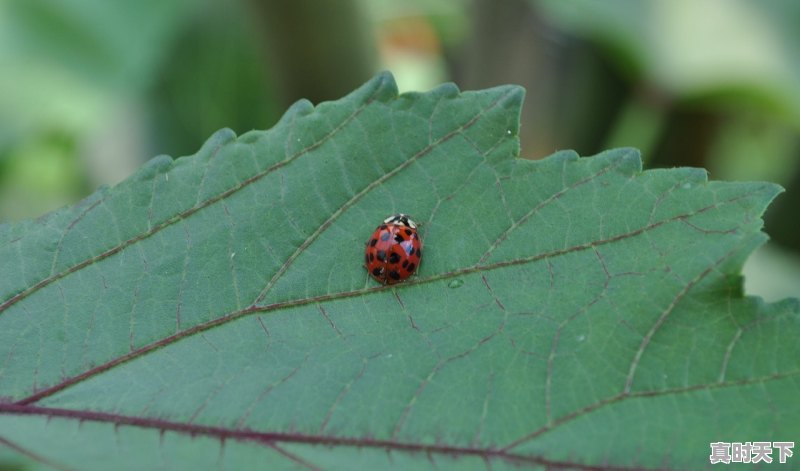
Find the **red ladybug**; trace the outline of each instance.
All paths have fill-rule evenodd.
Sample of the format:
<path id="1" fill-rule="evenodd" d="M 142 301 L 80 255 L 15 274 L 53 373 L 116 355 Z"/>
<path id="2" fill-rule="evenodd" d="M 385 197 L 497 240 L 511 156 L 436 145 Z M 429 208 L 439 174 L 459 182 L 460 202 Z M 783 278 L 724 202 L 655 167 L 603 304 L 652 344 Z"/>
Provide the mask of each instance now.
<path id="1" fill-rule="evenodd" d="M 397 214 L 387 218 L 374 232 L 367 243 L 365 253 L 365 266 L 371 276 L 377 281 L 383 284 L 393 284 L 401 282 L 408 278 L 418 269 L 422 254 L 422 241 L 417 232 L 417 224 L 405 214 Z"/>

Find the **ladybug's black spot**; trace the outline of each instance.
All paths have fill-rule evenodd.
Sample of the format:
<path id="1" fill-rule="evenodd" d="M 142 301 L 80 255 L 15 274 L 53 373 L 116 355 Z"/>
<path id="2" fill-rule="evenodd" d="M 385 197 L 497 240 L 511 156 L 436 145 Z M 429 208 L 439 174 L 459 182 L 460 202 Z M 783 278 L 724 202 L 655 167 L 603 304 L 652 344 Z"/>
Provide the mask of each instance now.
<path id="1" fill-rule="evenodd" d="M 370 253 L 368 257 L 368 262 L 372 262 L 374 259 L 374 254 L 372 253 Z"/>
<path id="2" fill-rule="evenodd" d="M 410 229 L 405 229 L 405 231 L 403 231 L 407 234 L 405 235 L 412 236 L 413 231 Z"/>
<path id="3" fill-rule="evenodd" d="M 372 270 L 372 274 L 377 277 L 380 277 L 383 273 L 383 269 L 384 268 L 380 267 Z"/>
<path id="4" fill-rule="evenodd" d="M 382 233 L 380 237 L 381 241 L 387 241 L 391 237 L 391 233 L 387 231 L 387 232 Z"/>
<path id="5" fill-rule="evenodd" d="M 379 261 L 384 262 L 386 261 L 386 251 L 384 250 L 378 250 L 376 254 L 376 256 Z"/>
<path id="6" fill-rule="evenodd" d="M 409 264 L 408 260 L 404 260 L 402 264 L 402 266 L 405 270 L 407 268 Z"/>
<path id="7" fill-rule="evenodd" d="M 400 275 L 398 272 L 393 270 L 389 272 L 389 277 L 395 280 L 399 280 L 400 279 Z"/>
<path id="8" fill-rule="evenodd" d="M 422 250 L 420 247 L 417 251 L 417 255 L 420 259 L 422 256 Z"/>
<path id="9" fill-rule="evenodd" d="M 393 264 L 395 264 L 399 262 L 400 260 L 400 256 L 396 253 L 391 253 L 389 257 L 389 262 Z"/>
<path id="10" fill-rule="evenodd" d="M 397 243 L 400 243 L 404 241 L 405 240 L 402 235 L 398 233 L 399 234 L 396 234 L 394 238 Z"/>
<path id="11" fill-rule="evenodd" d="M 374 238 L 370 241 L 369 245 L 373 247 L 375 246 L 378 241 L 376 238 Z"/>
<path id="12" fill-rule="evenodd" d="M 410 263 L 407 268 L 407 269 L 409 272 L 413 272 L 415 270 L 416 266 L 414 263 Z"/>
<path id="13" fill-rule="evenodd" d="M 414 255 L 415 251 L 414 247 L 411 245 L 409 245 L 408 256 Z"/>

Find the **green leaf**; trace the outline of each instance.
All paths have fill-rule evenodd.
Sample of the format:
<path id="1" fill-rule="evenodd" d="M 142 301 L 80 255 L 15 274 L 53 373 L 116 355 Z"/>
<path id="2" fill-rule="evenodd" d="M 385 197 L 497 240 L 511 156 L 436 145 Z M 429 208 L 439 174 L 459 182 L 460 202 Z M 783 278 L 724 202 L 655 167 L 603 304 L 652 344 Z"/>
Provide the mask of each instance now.
<path id="1" fill-rule="evenodd" d="M 108 110 L 127 99 L 138 104 L 144 101 L 139 93 L 150 88 L 161 77 L 159 70 L 177 37 L 204 6 L 204 1 L 176 0 L 167 2 L 155 0 L 110 3 L 100 0 L 12 0 L 0 2 L 0 69 L 15 71 L 0 76 L 0 147 L 18 143 L 36 135 L 57 130 L 69 133 L 96 126 L 113 113 Z"/>
<path id="2" fill-rule="evenodd" d="M 194 156 L 180 159 L 155 158 L 124 183 L 37 220 L 2 226 L 0 238 L 0 465 L 77 469 L 309 468 L 314 469 L 499 469 L 523 467 L 683 469 L 707 467 L 710 441 L 790 441 L 800 433 L 798 300 L 769 305 L 742 295 L 739 271 L 746 256 L 765 239 L 759 217 L 780 188 L 773 184 L 708 182 L 702 169 L 645 170 L 635 149 L 617 149 L 587 159 L 564 151 L 538 162 L 515 159 L 522 88 L 509 86 L 463 94 L 450 84 L 427 93 L 398 95 L 392 77 L 385 73 L 340 101 L 319 104 L 297 103 L 273 129 L 237 136 L 221 130 Z M 394 287 L 377 286 L 362 268 L 364 242 L 383 217 L 402 210 L 421 222 L 426 251 L 417 277 Z"/>

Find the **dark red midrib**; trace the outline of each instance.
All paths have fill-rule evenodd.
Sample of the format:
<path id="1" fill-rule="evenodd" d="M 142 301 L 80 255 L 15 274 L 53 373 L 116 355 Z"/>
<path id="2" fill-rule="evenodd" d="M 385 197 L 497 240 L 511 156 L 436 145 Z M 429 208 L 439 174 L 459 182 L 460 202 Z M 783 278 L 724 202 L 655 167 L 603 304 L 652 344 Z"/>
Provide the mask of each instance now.
<path id="1" fill-rule="evenodd" d="M 656 468 L 626 467 L 603 465 L 590 465 L 574 462 L 550 460 L 543 457 L 515 453 L 510 450 L 523 442 L 550 431 L 587 413 L 624 400 L 694 392 L 700 390 L 740 386 L 781 379 L 800 374 L 800 370 L 753 378 L 748 378 L 722 383 L 703 384 L 657 391 L 644 391 L 613 396 L 575 411 L 511 444 L 500 448 L 493 447 L 485 448 L 424 444 L 387 440 L 292 433 L 262 432 L 246 429 L 234 429 L 177 422 L 158 419 L 97 412 L 0 403 L 0 414 L 17 415 L 33 415 L 51 418 L 63 418 L 130 426 L 194 435 L 204 435 L 223 441 L 228 439 L 260 442 L 268 446 L 275 443 L 296 443 L 314 445 L 377 448 L 400 451 L 439 454 L 453 457 L 464 456 L 477 456 L 486 459 L 498 459 L 521 464 L 536 464 L 557 468 L 574 468 L 586 470 L 609 470 L 660 469 Z"/>
<path id="2" fill-rule="evenodd" d="M 518 454 L 494 448 L 485 448 L 437 444 L 427 444 L 358 437 L 342 437 L 296 433 L 274 432 L 261 432 L 247 429 L 236 430 L 223 427 L 192 424 L 159 419 L 81 410 L 76 410 L 7 404 L 0 404 L 0 414 L 40 416 L 50 418 L 61 418 L 112 424 L 116 426 L 129 426 L 155 430 L 162 432 L 167 431 L 194 436 L 201 435 L 222 441 L 231 440 L 258 442 L 268 446 L 275 443 L 290 443 L 325 446 L 329 447 L 338 446 L 357 448 L 374 448 L 404 452 L 433 454 L 454 457 L 474 456 L 486 459 L 496 459 L 519 464 L 536 464 L 558 469 L 569 468 L 590 471 L 608 470 L 613 471 L 630 471 L 636 469 L 656 470 L 660 468 L 627 467 L 603 465 L 593 465 L 575 462 L 552 460 L 539 456 Z"/>
<path id="3" fill-rule="evenodd" d="M 263 306 L 250 306 L 241 310 L 232 312 L 207 322 L 168 336 L 160 340 L 141 347 L 101 365 L 91 368 L 80 374 L 64 380 L 54 385 L 38 391 L 16 402 L 16 404 L 25 405 L 31 404 L 89 378 L 160 348 L 192 335 L 202 332 L 249 314 L 275 311 L 310 304 L 353 297 L 386 290 L 401 289 L 420 284 L 424 284 L 477 272 L 485 272 L 506 267 L 527 263 L 588 249 L 627 239 L 669 223 L 679 221 L 704 212 L 723 203 L 727 203 L 740 199 L 738 197 L 701 208 L 690 215 L 680 215 L 645 226 L 627 233 L 617 235 L 604 240 L 587 242 L 587 243 L 519 259 L 503 261 L 485 265 L 476 265 L 446 273 L 407 281 L 400 286 L 377 286 L 369 288 L 281 302 Z"/>

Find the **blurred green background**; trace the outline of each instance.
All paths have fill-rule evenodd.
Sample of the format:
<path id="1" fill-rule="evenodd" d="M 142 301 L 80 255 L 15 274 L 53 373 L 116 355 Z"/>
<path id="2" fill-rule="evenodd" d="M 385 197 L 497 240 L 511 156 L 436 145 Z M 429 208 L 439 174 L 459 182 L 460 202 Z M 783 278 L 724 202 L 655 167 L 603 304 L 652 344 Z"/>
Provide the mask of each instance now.
<path id="1" fill-rule="evenodd" d="M 586 156 L 617 145 L 641 148 L 648 167 L 694 166 L 707 168 L 712 179 L 775 181 L 787 189 L 766 215 L 766 230 L 773 238 L 746 265 L 746 292 L 776 299 L 800 294 L 800 2 L 792 0 L 501 0 L 293 0 L 3 0 L 0 4 L 0 222 L 37 216 L 80 199 L 99 186 L 118 183 L 154 154 L 178 156 L 193 154 L 214 131 L 228 126 L 238 133 L 271 127 L 290 104 L 301 97 L 317 102 L 343 96 L 381 70 L 391 70 L 402 91 L 426 90 L 444 81 L 454 81 L 464 90 L 510 83 L 522 84 L 528 90 L 521 132 L 523 157 L 535 159 L 569 147 Z"/>

